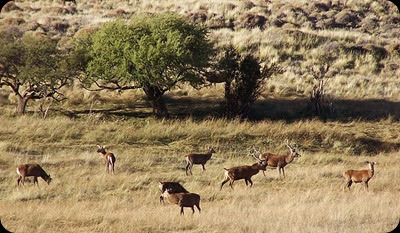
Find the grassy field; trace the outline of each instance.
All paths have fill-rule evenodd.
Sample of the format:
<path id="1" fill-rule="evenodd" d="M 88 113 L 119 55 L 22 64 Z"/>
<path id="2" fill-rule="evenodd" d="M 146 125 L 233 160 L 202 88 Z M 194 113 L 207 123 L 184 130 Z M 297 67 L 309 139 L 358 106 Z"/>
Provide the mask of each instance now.
<path id="1" fill-rule="evenodd" d="M 110 120 L 106 121 L 89 116 L 72 119 L 64 116 L 54 116 L 44 120 L 34 116 L 14 117 L 2 115 L 0 119 L 0 175 L 0 216 L 5 227 L 13 232 L 281 232 L 389 232 L 398 223 L 400 206 L 398 199 L 400 189 L 398 165 L 400 161 L 397 150 L 390 150 L 397 147 L 399 123 L 383 120 L 378 122 L 358 121 L 344 123 L 334 122 L 323 123 L 317 120 L 300 120 L 290 123 L 278 121 L 243 122 L 212 119 L 159 121 L 148 118 L 141 120 L 136 118 L 120 121 Z M 283 142 L 286 137 L 300 145 L 302 157 L 287 166 L 285 179 L 277 179 L 277 170 L 268 170 L 265 178 L 261 172 L 253 178 L 254 184 L 252 188 L 246 187 L 243 181 L 236 182 L 232 191 L 227 185 L 220 192 L 219 187 L 223 179 L 224 168 L 239 165 L 253 164 L 254 160 L 247 152 L 253 144 L 265 150 L 283 154 L 288 151 Z M 179 206 L 159 203 L 157 181 L 180 181 L 189 191 L 200 194 L 202 213 L 192 214 L 188 208 L 182 218 L 179 214 Z M 50 186 L 39 180 L 40 189 L 33 187 L 33 182 L 27 182 L 23 188 L 17 188 L 15 168 L 19 163 L 38 162 L 54 178 Z M 364 169 L 366 160 L 377 162 L 375 175 L 370 182 L 369 192 L 364 191 L 363 185 L 354 185 L 351 191 L 343 191 L 344 181 L 342 174 L 346 169 Z M 206 172 L 202 172 L 200 167 L 194 166 L 193 176 L 185 176 L 184 154 L 194 151 L 202 152 L 209 146 L 215 146 L 218 150 L 206 166 Z M 107 145 L 117 158 L 115 175 L 106 174 L 103 158 L 96 151 L 98 143 Z"/>

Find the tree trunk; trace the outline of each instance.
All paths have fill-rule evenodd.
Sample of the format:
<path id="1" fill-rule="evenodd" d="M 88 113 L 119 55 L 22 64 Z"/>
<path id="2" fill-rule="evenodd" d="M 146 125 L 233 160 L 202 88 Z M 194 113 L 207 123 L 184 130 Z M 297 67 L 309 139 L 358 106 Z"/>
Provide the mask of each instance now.
<path id="1" fill-rule="evenodd" d="M 157 87 L 149 84 L 147 84 L 143 89 L 149 100 L 152 106 L 153 110 L 153 112 L 157 118 L 169 118 L 170 116 L 163 98 L 162 97 L 164 93 L 161 89 Z"/>
<path id="2" fill-rule="evenodd" d="M 30 98 L 19 96 L 18 97 L 18 103 L 17 110 L 17 114 L 22 115 L 26 114 L 25 113 L 27 103 L 29 99 Z"/>

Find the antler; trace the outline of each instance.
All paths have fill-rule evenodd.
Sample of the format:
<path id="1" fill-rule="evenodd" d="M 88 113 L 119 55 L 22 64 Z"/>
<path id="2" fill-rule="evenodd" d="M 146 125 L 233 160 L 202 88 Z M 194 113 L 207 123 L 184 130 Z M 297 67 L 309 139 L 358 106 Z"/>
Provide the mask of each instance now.
<path id="1" fill-rule="evenodd" d="M 293 148 L 289 145 L 289 141 L 287 138 L 285 141 L 286 146 L 291 150 L 293 150 Z"/>
<path id="2" fill-rule="evenodd" d="M 256 152 L 258 155 L 260 153 L 260 149 L 255 148 L 255 147 L 254 145 L 250 151 L 251 155 L 259 162 L 262 162 L 262 160 L 255 156 Z"/>

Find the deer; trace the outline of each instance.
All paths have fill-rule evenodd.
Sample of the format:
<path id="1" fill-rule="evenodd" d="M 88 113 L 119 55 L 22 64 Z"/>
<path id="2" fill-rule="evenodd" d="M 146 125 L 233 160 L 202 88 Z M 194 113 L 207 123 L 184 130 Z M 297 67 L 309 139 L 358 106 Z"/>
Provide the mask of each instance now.
<path id="1" fill-rule="evenodd" d="M 38 177 L 40 177 L 49 185 L 52 179 L 49 174 L 48 174 L 41 168 L 39 164 L 33 163 L 31 164 L 22 164 L 18 166 L 16 170 L 18 175 L 17 183 L 19 188 L 21 183 L 24 186 L 25 177 L 33 176 L 34 185 L 37 184 L 37 187 L 39 187 L 38 181 Z"/>
<path id="2" fill-rule="evenodd" d="M 166 189 L 164 193 L 163 194 L 163 198 L 166 198 L 169 202 L 173 204 L 177 204 L 181 208 L 180 215 L 184 215 L 184 207 L 190 207 L 192 210 L 192 214 L 196 213 L 195 212 L 194 206 L 196 206 L 200 214 L 201 210 L 200 205 L 200 197 L 198 194 L 192 193 L 172 193 L 171 189 Z"/>
<path id="3" fill-rule="evenodd" d="M 192 153 L 185 156 L 186 158 L 187 163 L 186 168 L 186 175 L 188 175 L 188 170 L 190 170 L 190 174 L 193 175 L 192 172 L 192 168 L 194 164 L 200 164 L 202 165 L 203 173 L 206 169 L 205 170 L 205 165 L 207 162 L 211 157 L 213 153 L 217 153 L 216 152 L 213 147 L 209 147 L 208 150 L 209 151 L 205 154 L 198 154 Z"/>
<path id="4" fill-rule="evenodd" d="M 278 177 L 282 176 L 281 175 L 281 170 L 284 178 L 285 178 L 285 169 L 284 171 L 285 166 L 292 162 L 295 158 L 301 157 L 301 156 L 296 150 L 296 148 L 294 148 L 290 145 L 288 140 L 286 139 L 285 143 L 288 148 L 289 148 L 290 152 L 286 155 L 276 155 L 271 153 L 267 153 L 261 154 L 259 150 L 254 150 L 256 151 L 254 152 L 259 154 L 259 159 L 267 160 L 268 166 L 278 168 Z M 265 175 L 265 171 L 263 171 L 264 177 Z"/>
<path id="5" fill-rule="evenodd" d="M 365 188 L 365 190 L 369 191 L 368 190 L 368 183 L 370 179 L 374 176 L 374 167 L 376 163 L 377 162 L 372 162 L 366 161 L 366 164 L 368 164 L 369 169 L 365 170 L 348 170 L 343 173 L 343 175 L 346 180 L 346 186 L 345 184 L 344 189 L 345 191 L 346 187 L 350 190 L 350 188 L 353 182 L 355 183 L 359 183 L 364 182 Z"/>
<path id="6" fill-rule="evenodd" d="M 115 155 L 112 153 L 108 153 L 107 154 L 105 145 L 102 146 L 98 145 L 97 144 L 98 148 L 97 153 L 101 153 L 103 156 L 105 160 L 106 164 L 106 171 L 108 174 L 111 170 L 112 174 L 115 174 L 114 169 L 114 167 L 116 159 Z"/>
<path id="7" fill-rule="evenodd" d="M 178 182 L 160 182 L 162 181 L 158 182 L 158 186 L 161 192 L 160 199 L 160 203 L 165 203 L 164 200 L 164 198 L 162 194 L 168 189 L 170 190 L 170 193 L 190 193 Z"/>
<path id="8" fill-rule="evenodd" d="M 228 169 L 224 168 L 225 172 L 225 178 L 223 182 L 221 184 L 220 189 L 220 191 L 226 182 L 230 181 L 229 185 L 233 190 L 233 184 L 235 180 L 237 180 L 244 179 L 247 187 L 249 182 L 251 188 L 253 185 L 253 181 L 252 183 L 251 177 L 257 174 L 260 170 L 265 171 L 268 164 L 266 160 L 262 160 L 253 155 L 253 156 L 257 161 L 258 162 L 250 166 L 240 166 L 232 167 Z"/>

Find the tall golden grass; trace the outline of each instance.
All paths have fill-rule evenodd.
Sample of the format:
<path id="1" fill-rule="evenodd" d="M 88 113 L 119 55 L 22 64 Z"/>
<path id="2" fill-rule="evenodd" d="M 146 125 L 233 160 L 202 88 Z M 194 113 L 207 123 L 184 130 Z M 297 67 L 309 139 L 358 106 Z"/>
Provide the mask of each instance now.
<path id="1" fill-rule="evenodd" d="M 112 122 L 88 118 L 72 119 L 60 116 L 43 119 L 33 116 L 16 117 L 0 116 L 0 175 L 0 214 L 3 225 L 13 232 L 240 232 L 387 232 L 393 229 L 398 222 L 400 205 L 397 200 L 400 189 L 397 151 L 383 153 L 362 151 L 357 157 L 353 155 L 351 146 L 363 148 L 362 141 L 354 140 L 369 135 L 378 141 L 387 142 L 398 142 L 399 123 L 384 121 L 374 123 L 359 121 L 344 123 L 333 122 L 325 124 L 316 120 L 304 120 L 288 123 L 281 121 L 242 122 L 213 119 L 196 121 L 190 120 L 159 121 L 150 119 Z M 232 191 L 227 185 L 220 192 L 219 187 L 223 179 L 224 168 L 255 163 L 247 151 L 253 144 L 265 150 L 282 154 L 288 152 L 283 142 L 286 137 L 303 147 L 302 156 L 286 167 L 286 179 L 277 179 L 277 170 L 268 170 L 265 178 L 261 172 L 253 178 L 254 188 L 246 187 L 243 181 L 237 181 Z M 189 191 L 200 194 L 202 213 L 192 215 L 190 209 L 186 209 L 184 217 L 180 216 L 178 206 L 159 203 L 157 181 L 180 181 Z M 33 182 L 26 182 L 25 187 L 17 188 L 15 168 L 19 163 L 37 162 L 54 178 L 50 186 L 39 180 L 40 189 L 33 187 Z M 362 184 L 353 186 L 351 191 L 342 191 L 345 183 L 342 173 L 348 169 L 365 169 L 365 160 L 376 161 L 376 173 L 370 182 L 370 191 L 365 192 Z M 194 165 L 193 176 L 185 176 L 184 154 L 195 151 L 201 152 L 211 145 L 216 146 L 218 151 L 207 164 L 207 170 L 203 173 L 200 167 Z M 99 143 L 107 145 L 117 158 L 115 175 L 106 174 L 103 158 L 95 151 Z"/>

